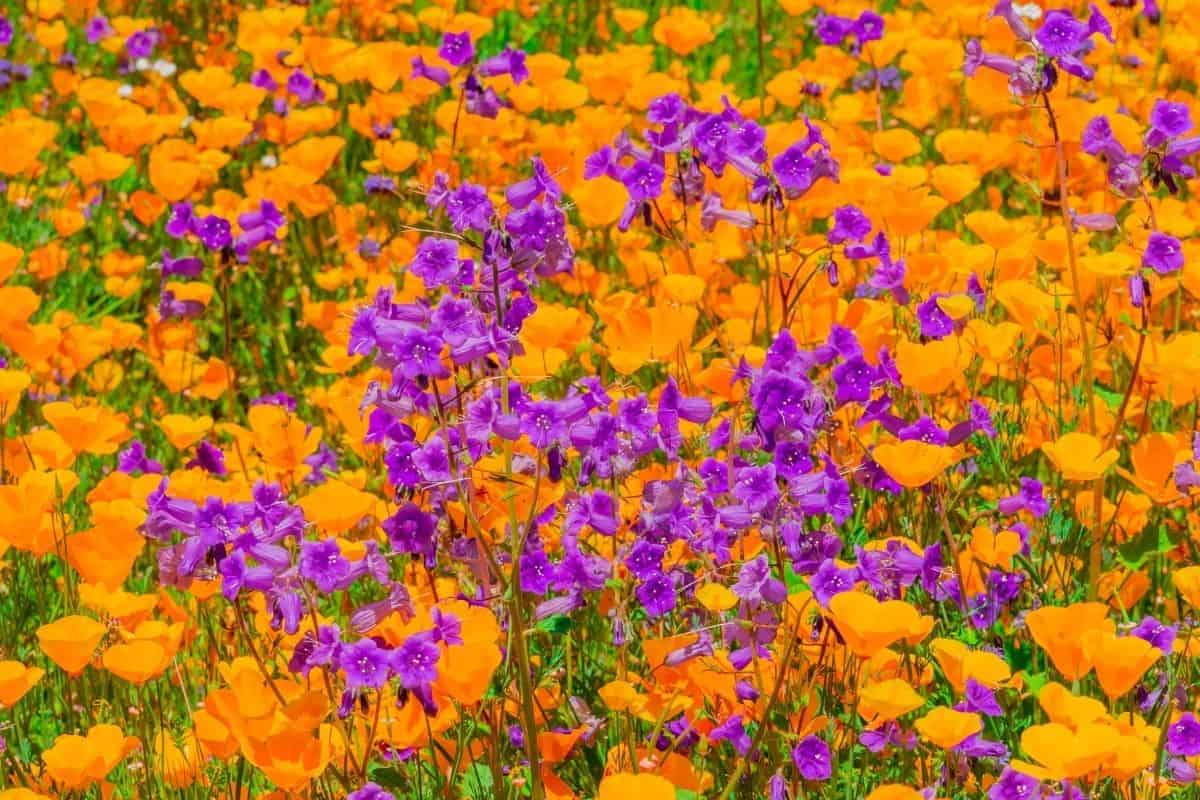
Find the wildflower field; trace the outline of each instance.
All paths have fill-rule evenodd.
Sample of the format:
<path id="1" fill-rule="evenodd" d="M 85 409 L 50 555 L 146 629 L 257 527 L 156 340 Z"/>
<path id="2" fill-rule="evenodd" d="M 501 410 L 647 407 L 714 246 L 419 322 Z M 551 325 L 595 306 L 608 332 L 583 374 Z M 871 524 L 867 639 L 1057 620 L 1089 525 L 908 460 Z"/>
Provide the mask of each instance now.
<path id="1" fill-rule="evenodd" d="M 628 800 L 1047 800 L 1196 798 L 1200 793 L 1200 285 L 1199 1 L 998 2 L 966 0 L 478 0 L 146 1 L 7 0 L 0 16 L 0 799 Z"/>

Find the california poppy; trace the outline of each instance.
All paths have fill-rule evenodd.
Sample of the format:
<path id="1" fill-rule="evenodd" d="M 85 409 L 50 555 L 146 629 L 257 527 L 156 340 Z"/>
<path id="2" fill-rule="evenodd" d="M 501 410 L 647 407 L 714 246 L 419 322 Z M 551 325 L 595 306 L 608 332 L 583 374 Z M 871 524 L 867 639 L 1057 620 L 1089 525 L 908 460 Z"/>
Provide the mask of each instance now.
<path id="1" fill-rule="evenodd" d="M 71 675 L 79 675 L 93 658 L 97 646 L 106 633 L 105 626 L 87 617 L 76 615 L 70 615 L 40 627 L 37 632 L 39 643 L 42 649 L 54 662 Z"/>

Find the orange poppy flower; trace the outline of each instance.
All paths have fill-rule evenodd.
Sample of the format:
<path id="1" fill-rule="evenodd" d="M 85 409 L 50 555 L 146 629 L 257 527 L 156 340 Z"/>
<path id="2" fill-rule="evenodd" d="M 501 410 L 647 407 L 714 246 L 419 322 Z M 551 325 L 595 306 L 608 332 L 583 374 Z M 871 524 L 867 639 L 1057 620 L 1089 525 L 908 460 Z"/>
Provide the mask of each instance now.
<path id="1" fill-rule="evenodd" d="M 1081 726 L 1075 731 L 1058 723 L 1030 726 L 1021 734 L 1021 749 L 1036 761 L 1037 765 L 1015 759 L 1011 763 L 1013 768 L 1042 779 L 1060 780 L 1080 778 L 1098 770 L 1115 757 L 1121 736 L 1115 729 L 1106 725 L 1090 723 Z"/>
<path id="2" fill-rule="evenodd" d="M 982 719 L 978 714 L 958 711 L 944 706 L 940 706 L 933 709 L 915 721 L 914 726 L 924 739 L 943 749 L 951 749 L 970 736 L 982 731 Z"/>
<path id="3" fill-rule="evenodd" d="M 46 403 L 42 408 L 43 416 L 63 438 L 75 453 L 87 452 L 96 455 L 110 455 L 116 452 L 121 443 L 130 437 L 125 415 L 115 414 L 101 406 L 77 407 L 65 401 Z"/>
<path id="4" fill-rule="evenodd" d="M 1026 623 L 1035 642 L 1049 655 L 1055 666 L 1068 680 L 1077 680 L 1087 674 L 1092 668 L 1092 662 L 1084 645 L 1085 634 L 1089 631 L 1112 628 L 1112 623 L 1106 619 L 1107 608 L 1104 604 L 1092 602 L 1088 603 L 1077 603 L 1067 607 L 1045 606 L 1030 612 L 1026 617 Z"/>
<path id="5" fill-rule="evenodd" d="M 866 800 L 923 800 L 924 795 L 920 792 L 913 788 L 902 784 L 885 784 L 874 789 L 871 793 L 867 795 Z"/>
<path id="6" fill-rule="evenodd" d="M 43 753 L 43 761 L 48 775 L 61 788 L 72 791 L 84 788 L 105 778 L 127 754 L 141 745 L 135 737 L 126 737 L 118 726 L 102 723 L 91 728 L 85 736 L 75 735 L 62 735 L 57 737 L 53 745 Z"/>
<path id="7" fill-rule="evenodd" d="M 899 640 L 916 638 L 918 642 L 930 628 L 931 620 L 922 617 L 911 604 L 898 600 L 881 602 L 863 591 L 847 591 L 833 596 L 829 603 L 829 612 L 839 631 L 845 639 L 850 650 L 860 657 L 868 658 Z"/>
<path id="8" fill-rule="evenodd" d="M 939 475 L 949 466 L 958 460 L 958 453 L 954 448 L 930 444 L 917 440 L 907 440 L 897 443 L 888 443 L 877 445 L 872 452 L 872 456 L 889 475 L 904 487 L 917 488 L 926 485 Z"/>
<path id="9" fill-rule="evenodd" d="M 1193 606 L 1200 607 L 1200 566 L 1189 566 L 1175 571 L 1172 575 L 1172 583 L 1184 598 Z"/>
<path id="10" fill-rule="evenodd" d="M 925 701 L 908 682 L 900 678 L 894 678 L 871 684 L 861 690 L 858 706 L 858 713 L 872 726 L 896 719 L 924 705 Z"/>
<path id="11" fill-rule="evenodd" d="M 105 669 L 117 676 L 136 685 L 140 685 L 161 673 L 169 663 L 170 657 L 161 644 L 146 639 L 113 645 L 103 653 L 102 662 Z"/>
<path id="12" fill-rule="evenodd" d="M 106 630 L 105 626 L 90 618 L 78 615 L 71 615 L 40 627 L 37 632 L 40 647 L 57 665 L 72 675 L 79 675 L 92 659 L 96 648 L 105 634 Z"/>
<path id="13" fill-rule="evenodd" d="M 341 534 L 351 529 L 366 517 L 372 515 L 380 501 L 375 495 L 358 489 L 341 480 L 327 480 L 299 500 L 298 504 L 305 513 L 305 518 L 328 534 L 333 535 Z"/>
<path id="14" fill-rule="evenodd" d="M 1102 720 L 1107 716 L 1107 710 L 1104 704 L 1095 698 L 1077 696 L 1061 684 L 1053 681 L 1044 686 L 1038 694 L 1038 702 L 1051 721 L 1063 724 L 1073 728 Z"/>
<path id="15" fill-rule="evenodd" d="M 28 667 L 18 661 L 6 660 L 0 662 L 0 706 L 10 708 L 14 705 L 34 686 L 39 682 L 46 672 L 38 667 Z"/>
<path id="16" fill-rule="evenodd" d="M 643 772 L 636 774 L 624 772 L 607 776 L 600 783 L 597 800 L 627 800 L 627 798 L 637 798 L 641 800 L 674 800 L 676 793 L 675 786 L 663 777 Z"/>
<path id="17" fill-rule="evenodd" d="M 1067 480 L 1078 481 L 1092 481 L 1098 478 L 1118 460 L 1118 452 L 1112 448 L 1104 450 L 1102 441 L 1094 436 L 1084 433 L 1074 432 L 1063 435 L 1057 441 L 1044 443 L 1041 448 Z"/>
<path id="18" fill-rule="evenodd" d="M 967 679 L 970 678 L 989 688 L 996 688 L 1007 682 L 1011 677 L 1011 668 L 999 655 L 983 650 L 970 650 L 965 643 L 949 639 L 939 638 L 930 642 L 930 649 L 947 679 L 958 693 L 964 691 Z"/>
<path id="19" fill-rule="evenodd" d="M 1111 701 L 1125 695 L 1138 683 L 1146 672 L 1160 657 L 1161 652 L 1156 646 L 1145 640 L 1134 636 L 1117 636 L 1109 631 L 1090 630 L 1084 640 L 1084 646 L 1095 665 L 1096 674 L 1103 690 Z"/>

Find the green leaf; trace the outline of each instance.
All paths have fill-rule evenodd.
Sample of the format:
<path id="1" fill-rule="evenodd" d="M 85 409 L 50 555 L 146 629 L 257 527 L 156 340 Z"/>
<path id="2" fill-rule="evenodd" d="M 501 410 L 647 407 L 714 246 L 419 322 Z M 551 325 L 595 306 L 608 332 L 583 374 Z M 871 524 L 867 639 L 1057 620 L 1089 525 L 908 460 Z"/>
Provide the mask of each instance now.
<path id="1" fill-rule="evenodd" d="M 396 767 L 389 766 L 385 767 L 374 767 L 369 771 L 370 779 L 374 782 L 382 787 L 389 789 L 400 788 L 406 785 L 407 781 L 404 775 Z"/>
<path id="2" fill-rule="evenodd" d="M 565 634 L 570 631 L 573 626 L 571 619 L 565 615 L 554 615 L 537 623 L 538 628 L 551 634 L 556 636 Z"/>
<path id="3" fill-rule="evenodd" d="M 1119 559 L 1123 565 L 1129 569 L 1138 569 L 1153 555 L 1167 552 L 1175 548 L 1179 542 L 1178 538 L 1173 536 L 1166 526 L 1160 524 L 1146 527 L 1139 535 L 1119 547 L 1117 551 Z"/>
<path id="4" fill-rule="evenodd" d="M 491 771 L 483 764 L 473 763 L 465 771 L 460 780 L 460 789 L 463 797 L 470 798 L 470 800 L 489 800 L 496 795 L 493 791 L 493 779 Z"/>

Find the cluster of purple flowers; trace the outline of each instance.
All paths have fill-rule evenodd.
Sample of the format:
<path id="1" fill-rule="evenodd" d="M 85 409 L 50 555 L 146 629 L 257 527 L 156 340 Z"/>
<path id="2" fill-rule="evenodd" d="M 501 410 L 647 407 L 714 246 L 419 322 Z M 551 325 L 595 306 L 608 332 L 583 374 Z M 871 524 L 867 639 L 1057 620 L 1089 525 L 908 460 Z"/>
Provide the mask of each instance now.
<path id="1" fill-rule="evenodd" d="M 352 561 L 344 557 L 335 541 L 304 539 L 308 527 L 300 508 L 288 502 L 279 486 L 257 483 L 250 502 L 225 502 L 212 497 L 202 504 L 170 497 L 166 480 L 148 499 L 148 515 L 143 527 L 145 534 L 164 543 L 158 552 L 160 583 L 185 588 L 194 579 L 220 578 L 223 597 L 234 603 L 245 590 L 264 593 L 274 626 L 294 635 L 315 597 L 347 589 L 358 580 L 370 581 L 387 592 L 385 599 L 362 606 L 351 617 L 351 624 L 359 634 L 393 611 L 410 618 L 412 611 L 404 585 L 391 579 L 389 563 L 374 542 L 366 542 L 364 557 Z M 436 712 L 431 687 L 440 657 L 439 642 L 462 645 L 460 620 L 435 609 L 432 629 L 412 635 L 394 649 L 366 637 L 346 644 L 337 625 L 325 625 L 298 644 L 289 667 L 304 676 L 315 666 L 339 668 L 347 677 L 340 712 L 345 717 L 362 691 L 381 688 L 394 677 L 402 690 L 401 703 L 411 692 L 431 714 Z M 122 456 L 126 462 L 138 454 L 131 452 Z M 145 463 L 134 466 L 146 471 Z"/>
<path id="2" fill-rule="evenodd" d="M 1149 178 L 1154 189 L 1164 184 L 1171 193 L 1178 193 L 1181 187 L 1179 182 L 1196 177 L 1195 169 L 1186 163 L 1186 159 L 1200 152 L 1200 136 L 1184 137 L 1193 127 L 1190 112 L 1186 105 L 1158 99 L 1150 113 L 1150 126 L 1143 137 L 1144 153 L 1130 153 L 1117 139 L 1106 116 L 1099 116 L 1092 119 L 1084 129 L 1081 141 L 1084 151 L 1102 159 L 1106 165 L 1109 185 L 1117 193 L 1125 197 L 1138 197 L 1144 178 Z"/>
<path id="3" fill-rule="evenodd" d="M 1148 180 L 1153 190 L 1164 184 L 1170 193 L 1177 194 L 1185 181 L 1196 176 L 1196 170 L 1184 160 L 1200 152 L 1200 136 L 1185 136 L 1194 128 L 1189 109 L 1185 104 L 1158 99 L 1151 110 L 1149 126 L 1143 137 L 1143 153 L 1130 153 L 1117 138 L 1107 117 L 1102 115 L 1092 118 L 1084 129 L 1081 139 L 1082 150 L 1102 160 L 1106 167 L 1109 186 L 1116 194 L 1126 198 L 1135 198 L 1146 191 L 1144 184 Z M 1161 275 L 1168 275 L 1180 271 L 1185 263 L 1182 243 L 1173 236 L 1154 229 L 1149 236 L 1142 257 L 1142 268 Z M 1133 306 L 1141 308 L 1149 291 L 1149 283 L 1144 272 L 1139 271 L 1129 278 L 1129 291 Z"/>
<path id="4" fill-rule="evenodd" d="M 0 89 L 8 88 L 13 82 L 26 82 L 32 75 L 32 68 L 27 64 L 13 62 L 7 59 L 0 59 Z"/>
<path id="5" fill-rule="evenodd" d="M 496 118 L 501 108 L 510 105 L 491 88 L 481 83 L 480 79 L 508 74 L 517 85 L 529 78 L 525 52 L 508 47 L 502 52 L 480 62 L 476 61 L 477 54 L 469 33 L 446 32 L 438 51 L 438 56 L 454 68 L 469 67 L 462 85 L 465 110 L 469 113 L 487 118 Z M 443 67 L 429 64 L 420 56 L 415 56 L 412 60 L 411 78 L 429 80 L 441 86 L 448 86 L 453 78 L 451 72 Z"/>
<path id="6" fill-rule="evenodd" d="M 1008 76 L 1010 91 L 1017 97 L 1031 97 L 1050 91 L 1057 84 L 1059 70 L 1084 80 L 1091 80 L 1096 72 L 1082 60 L 1095 47 L 1091 37 L 1098 34 L 1113 42 L 1114 36 L 1110 23 L 1095 5 L 1091 5 L 1087 22 L 1079 21 L 1070 10 L 1059 9 L 1048 11 L 1036 33 L 1030 28 L 1018 7 L 1010 0 L 998 0 L 991 14 L 1003 18 L 1018 40 L 1033 47 L 1036 54 L 1024 56 L 1019 59 L 985 52 L 977 39 L 968 40 L 963 68 L 964 75 L 970 77 L 981 67 L 998 71 Z"/>
<path id="7" fill-rule="evenodd" d="M 251 251 L 275 241 L 279 232 L 286 223 L 286 218 L 271 200 L 261 200 L 258 209 L 238 215 L 238 224 L 242 231 L 236 238 L 232 234 L 232 226 L 228 220 L 214 213 L 202 217 L 195 214 L 191 203 L 183 202 L 174 205 L 165 227 L 166 234 L 181 240 L 189 234 L 196 236 L 208 251 L 231 253 L 242 263 L 248 263 Z M 164 319 L 194 317 L 203 313 L 204 305 L 198 301 L 180 299 L 164 284 L 173 277 L 196 278 L 202 273 L 204 264 L 200 258 L 193 256 L 173 257 L 168 251 L 162 251 L 161 276 L 164 285 L 160 294 L 159 313 Z"/>
<path id="8" fill-rule="evenodd" d="M 273 242 L 287 221 L 283 213 L 272 201 L 263 199 L 260 203 L 258 209 L 240 214 L 236 220 L 242 232 L 235 238 L 232 225 L 228 219 L 214 213 L 203 216 L 195 215 L 192 203 L 184 202 L 174 204 L 164 230 L 173 238 L 182 239 L 189 234 L 196 236 L 208 251 L 220 252 L 230 248 L 240 262 L 247 262 L 252 251 L 261 246 Z"/>
<path id="9" fill-rule="evenodd" d="M 855 75 L 851 80 L 851 88 L 855 91 L 872 91 L 877 87 L 882 90 L 898 92 L 903 88 L 903 78 L 899 68 L 894 65 L 890 65 L 879 69 L 869 68 Z"/>
<path id="10" fill-rule="evenodd" d="M 816 34 L 823 44 L 831 46 L 839 46 L 849 38 L 851 42 L 851 50 L 857 54 L 866 43 L 882 39 L 884 34 L 884 20 L 880 15 L 868 9 L 863 11 L 858 17 L 853 19 L 823 12 L 817 14 L 814 25 Z"/>
<path id="11" fill-rule="evenodd" d="M 287 116 L 290 100 L 302 107 L 323 103 L 326 98 L 324 91 L 315 79 L 297 67 L 289 74 L 284 88 L 284 94 L 273 99 L 273 109 L 276 114 Z M 251 84 L 272 93 L 282 88 L 269 70 L 263 68 L 256 71 L 250 78 Z M 281 52 L 281 58 L 287 54 Z"/>
<path id="12" fill-rule="evenodd" d="M 663 217 L 655 204 L 667 185 L 667 155 L 674 155 L 675 170 L 669 187 L 684 204 L 702 204 L 701 225 L 708 231 L 720 220 L 741 227 L 753 227 L 756 218 L 748 211 L 724 209 L 720 197 L 706 190 L 703 167 L 719 178 L 730 165 L 752 183 L 749 200 L 756 204 L 772 201 L 781 207 L 785 196 L 792 199 L 802 196 L 822 177 L 837 181 L 840 171 L 820 130 L 806 118 L 807 136 L 768 162 L 765 129 L 755 121 L 747 118 L 725 99 L 721 112 L 709 113 L 688 105 L 678 94 L 671 93 L 652 100 L 647 112 L 647 121 L 662 127 L 644 132 L 648 148 L 635 144 L 625 132 L 586 159 L 584 177 L 590 180 L 604 176 L 623 183 L 629 197 L 617 225 L 625 231 L 639 215 L 649 227 L 654 224 L 654 212 Z"/>
<path id="13" fill-rule="evenodd" d="M 889 292 L 900 305 L 908 305 L 909 295 L 904 285 L 907 269 L 903 259 L 893 259 L 889 241 L 885 233 L 881 230 L 871 237 L 872 224 L 864 212 L 855 206 L 849 205 L 836 208 L 826 240 L 832 246 L 841 246 L 845 257 L 852 260 L 867 260 L 878 259 L 878 264 L 866 283 L 856 288 L 859 296 L 877 297 Z M 836 275 L 836 262 L 831 261 L 830 272 Z M 831 275 L 831 282 L 837 284 L 837 278 Z"/>

